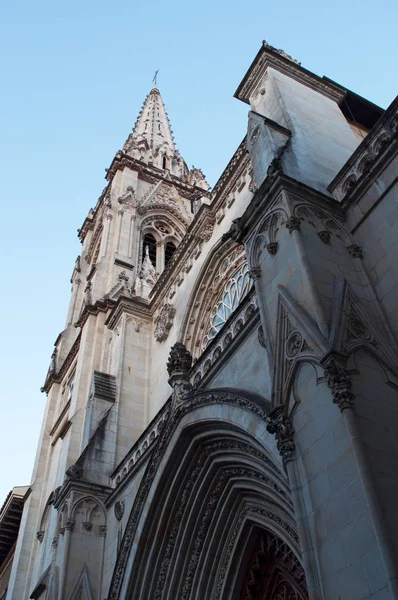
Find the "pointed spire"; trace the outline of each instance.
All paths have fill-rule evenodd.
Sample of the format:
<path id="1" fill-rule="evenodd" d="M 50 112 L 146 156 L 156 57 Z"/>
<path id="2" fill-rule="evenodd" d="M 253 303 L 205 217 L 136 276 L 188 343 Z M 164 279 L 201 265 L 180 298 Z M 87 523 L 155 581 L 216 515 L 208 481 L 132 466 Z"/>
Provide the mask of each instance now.
<path id="1" fill-rule="evenodd" d="M 167 113 L 161 95 L 157 86 L 155 74 L 152 88 L 145 100 L 133 130 L 125 144 L 123 150 L 135 158 L 162 169 L 168 170 L 177 176 L 181 176 L 184 170 L 184 162 L 179 154 L 175 144 Z"/>

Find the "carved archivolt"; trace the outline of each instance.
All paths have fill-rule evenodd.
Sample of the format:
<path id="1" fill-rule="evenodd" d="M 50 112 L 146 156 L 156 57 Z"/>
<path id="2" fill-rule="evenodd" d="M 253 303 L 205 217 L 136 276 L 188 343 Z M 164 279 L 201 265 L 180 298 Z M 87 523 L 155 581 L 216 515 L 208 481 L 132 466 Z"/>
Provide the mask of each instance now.
<path id="1" fill-rule="evenodd" d="M 230 429 L 227 424 L 220 425 L 219 419 L 213 437 L 210 425 L 205 419 L 206 412 L 198 413 L 198 419 L 190 432 L 181 425 L 181 443 L 177 427 L 191 410 L 205 411 L 207 406 L 229 404 L 236 410 L 250 411 L 260 425 L 266 418 L 266 412 L 257 401 L 229 391 L 214 391 L 195 395 L 188 399 L 171 414 L 153 452 L 140 486 L 125 531 L 108 596 L 110 600 L 116 600 L 121 595 L 141 599 L 166 597 L 172 585 L 178 599 L 189 599 L 192 589 L 201 590 L 201 597 L 222 597 L 223 580 L 233 556 L 223 570 L 213 574 L 211 584 L 213 592 L 207 596 L 208 578 L 200 574 L 209 573 L 202 561 L 214 560 L 212 552 L 228 546 L 229 538 L 221 545 L 214 524 L 221 521 L 220 512 L 225 512 L 222 517 L 230 520 L 230 527 L 223 528 L 228 536 L 236 530 L 237 516 L 240 517 L 239 531 L 253 520 L 263 522 L 265 527 L 284 541 L 298 559 L 300 555 L 291 502 L 286 478 L 262 445 L 260 439 L 255 442 L 244 429 L 237 426 Z M 135 557 L 122 588 L 125 569 L 133 544 Z M 150 563 L 152 578 L 144 577 Z M 162 528 L 162 536 L 155 535 L 158 527 Z M 152 564 L 150 556 L 161 557 Z M 237 423 L 243 418 L 234 412 Z M 198 485 L 202 491 L 198 497 Z M 218 588 L 220 596 L 214 596 Z"/>

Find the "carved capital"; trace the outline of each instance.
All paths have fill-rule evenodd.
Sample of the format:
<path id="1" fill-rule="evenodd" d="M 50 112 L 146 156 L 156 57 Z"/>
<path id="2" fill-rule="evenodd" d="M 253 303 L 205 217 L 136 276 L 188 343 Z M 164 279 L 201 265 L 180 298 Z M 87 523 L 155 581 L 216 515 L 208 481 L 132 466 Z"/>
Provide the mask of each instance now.
<path id="1" fill-rule="evenodd" d="M 248 274 L 251 279 L 255 281 L 255 280 L 259 280 L 261 277 L 261 268 L 259 267 L 254 267 L 248 271 Z"/>
<path id="2" fill-rule="evenodd" d="M 74 527 L 75 522 L 74 519 L 68 518 L 65 522 L 65 530 L 70 531 L 72 531 Z"/>
<path id="3" fill-rule="evenodd" d="M 331 390 L 333 398 L 333 402 L 338 406 L 342 413 L 345 409 L 352 409 L 355 396 L 352 390 L 352 382 L 344 366 L 343 360 L 339 357 L 335 356 L 331 356 L 326 362 L 324 366 L 324 370 L 328 386 Z"/>
<path id="4" fill-rule="evenodd" d="M 353 256 L 353 258 L 363 258 L 363 255 L 361 246 L 354 244 L 351 245 L 347 247 L 347 249 L 351 256 Z"/>
<path id="5" fill-rule="evenodd" d="M 323 230 L 317 233 L 322 242 L 326 244 L 329 244 L 330 242 L 331 234 L 330 232 L 326 230 Z"/>
<path id="6" fill-rule="evenodd" d="M 87 531 L 91 531 L 92 527 L 92 524 L 90 522 L 86 521 L 84 522 L 83 523 L 83 528 Z"/>
<path id="7" fill-rule="evenodd" d="M 271 411 L 268 417 L 267 431 L 270 433 L 275 435 L 277 443 L 277 447 L 282 458 L 284 465 L 295 458 L 294 430 L 290 420 L 285 414 L 283 405 L 279 405 Z"/>
<path id="8" fill-rule="evenodd" d="M 105 537 L 107 533 L 107 526 L 105 525 L 101 525 L 99 528 L 99 532 L 101 537 Z"/>
<path id="9" fill-rule="evenodd" d="M 41 544 L 44 538 L 45 532 L 44 530 L 41 530 L 36 533 L 36 537 Z"/>
<path id="10" fill-rule="evenodd" d="M 56 549 L 58 546 L 58 540 L 59 540 L 58 536 L 56 536 L 53 538 L 52 545 L 53 549 Z"/>
<path id="11" fill-rule="evenodd" d="M 286 227 L 289 231 L 289 233 L 291 233 L 296 230 L 300 230 L 301 219 L 292 216 L 287 219 L 286 223 Z"/>
<path id="12" fill-rule="evenodd" d="M 278 242 L 270 242 L 266 247 L 269 254 L 274 255 L 276 254 L 278 247 Z"/>

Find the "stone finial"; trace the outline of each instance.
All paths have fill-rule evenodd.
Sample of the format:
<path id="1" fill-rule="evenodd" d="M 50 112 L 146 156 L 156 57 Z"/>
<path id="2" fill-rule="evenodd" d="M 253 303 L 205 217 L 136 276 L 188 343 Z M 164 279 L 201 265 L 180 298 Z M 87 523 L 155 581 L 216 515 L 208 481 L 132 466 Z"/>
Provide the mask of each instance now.
<path id="1" fill-rule="evenodd" d="M 57 357 L 57 348 L 55 348 L 51 356 L 50 364 L 49 369 L 49 374 L 52 375 L 56 373 Z"/>
<path id="2" fill-rule="evenodd" d="M 169 382 L 173 389 L 173 401 L 175 407 L 182 402 L 192 391 L 192 384 L 190 383 L 188 374 L 192 364 L 192 355 L 181 342 L 177 342 L 171 349 L 167 365 L 167 369 L 170 377 Z"/>
<path id="3" fill-rule="evenodd" d="M 169 376 L 171 377 L 175 374 L 180 373 L 187 373 L 190 369 L 192 365 L 192 356 L 183 343 L 178 342 L 170 349 L 169 359 L 167 363 L 167 368 Z"/>
<path id="4" fill-rule="evenodd" d="M 284 465 L 295 458 L 294 430 L 290 420 L 285 414 L 283 405 L 279 405 L 271 411 L 268 417 L 267 431 L 272 434 L 274 434 L 277 442 L 277 447 L 282 458 Z"/>
<path id="5" fill-rule="evenodd" d="M 339 408 L 341 412 L 349 408 L 353 408 L 353 404 L 355 397 L 354 393 L 352 391 L 352 382 L 341 360 L 332 356 L 327 361 L 324 367 L 324 370 L 328 386 L 332 390 L 333 401 Z"/>

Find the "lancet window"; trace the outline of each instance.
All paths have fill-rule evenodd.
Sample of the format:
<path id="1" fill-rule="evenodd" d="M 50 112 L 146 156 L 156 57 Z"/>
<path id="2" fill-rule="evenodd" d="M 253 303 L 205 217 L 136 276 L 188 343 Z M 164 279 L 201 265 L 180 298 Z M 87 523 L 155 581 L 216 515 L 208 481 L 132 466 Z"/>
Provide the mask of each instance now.
<path id="1" fill-rule="evenodd" d="M 247 262 L 244 262 L 235 273 L 227 279 L 218 297 L 216 302 L 210 312 L 210 316 L 205 335 L 203 339 L 203 350 L 224 326 L 228 319 L 236 309 L 252 287 L 252 281 L 249 276 Z M 230 259 L 229 257 L 224 260 L 216 277 L 214 282 L 217 286 L 230 266 Z"/>

